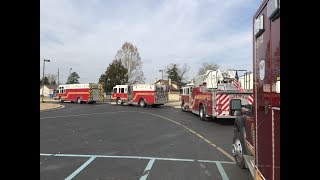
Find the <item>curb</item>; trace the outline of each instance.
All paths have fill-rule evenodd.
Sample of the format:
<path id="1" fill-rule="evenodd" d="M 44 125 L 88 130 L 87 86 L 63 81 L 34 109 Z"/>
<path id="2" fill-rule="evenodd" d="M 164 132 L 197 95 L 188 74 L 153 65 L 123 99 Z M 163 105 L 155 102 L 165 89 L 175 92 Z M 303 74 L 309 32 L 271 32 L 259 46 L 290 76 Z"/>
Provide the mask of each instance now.
<path id="1" fill-rule="evenodd" d="M 45 109 L 44 110 L 40 110 L 40 112 L 49 111 L 61 109 L 65 107 L 64 105 L 60 105 L 59 103 L 59 106 L 55 108 Z"/>
<path id="2" fill-rule="evenodd" d="M 103 102 L 98 102 L 95 104 L 111 104 L 116 102 L 105 101 Z"/>
<path id="3" fill-rule="evenodd" d="M 182 107 L 180 106 L 169 106 L 171 107 L 179 109 Z"/>
<path id="4" fill-rule="evenodd" d="M 170 107 L 180 109 L 181 107 L 182 106 L 178 106 L 176 105 L 177 106 L 167 105 L 163 105 L 166 107 Z"/>

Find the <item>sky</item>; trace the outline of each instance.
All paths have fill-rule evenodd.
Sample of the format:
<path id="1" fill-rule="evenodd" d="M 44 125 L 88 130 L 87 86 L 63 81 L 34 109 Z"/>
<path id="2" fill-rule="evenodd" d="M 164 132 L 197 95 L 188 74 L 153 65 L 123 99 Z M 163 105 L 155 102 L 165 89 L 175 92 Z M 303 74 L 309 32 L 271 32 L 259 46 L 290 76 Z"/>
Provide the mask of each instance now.
<path id="1" fill-rule="evenodd" d="M 79 73 L 81 83 L 97 83 L 100 76 L 112 61 L 117 52 L 126 41 L 137 47 L 143 64 L 142 69 L 146 79 L 146 83 L 153 83 L 156 78 L 161 80 L 161 70 L 171 63 L 181 64 L 186 63 L 191 67 L 187 74 L 188 79 L 195 77 L 202 63 L 217 63 L 222 70 L 233 69 L 239 69 L 252 71 L 252 19 L 262 0 L 120 0 L 40 0 L 40 78 L 42 78 L 44 58 L 51 61 L 45 63 L 45 74 L 57 74 L 59 68 L 60 84 L 65 83 L 70 71 Z"/>

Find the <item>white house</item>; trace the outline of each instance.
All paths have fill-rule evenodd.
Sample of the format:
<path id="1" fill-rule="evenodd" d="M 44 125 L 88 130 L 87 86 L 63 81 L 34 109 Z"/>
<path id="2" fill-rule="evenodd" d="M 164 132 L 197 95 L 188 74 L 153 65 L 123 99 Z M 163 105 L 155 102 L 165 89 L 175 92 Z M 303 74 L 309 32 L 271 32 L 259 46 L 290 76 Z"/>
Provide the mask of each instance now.
<path id="1" fill-rule="evenodd" d="M 56 90 L 58 86 L 56 85 L 44 85 L 44 93 L 43 91 L 44 96 L 49 96 L 49 94 L 53 94 L 55 90 Z M 40 97 L 42 94 L 42 86 L 40 86 Z"/>
<path id="2" fill-rule="evenodd" d="M 179 87 L 177 82 L 173 81 L 172 82 L 170 78 L 169 80 L 158 80 L 154 83 L 157 84 L 161 84 L 159 85 L 163 84 L 167 86 L 169 90 L 168 95 L 168 101 L 179 101 L 180 97 L 180 87 Z"/>

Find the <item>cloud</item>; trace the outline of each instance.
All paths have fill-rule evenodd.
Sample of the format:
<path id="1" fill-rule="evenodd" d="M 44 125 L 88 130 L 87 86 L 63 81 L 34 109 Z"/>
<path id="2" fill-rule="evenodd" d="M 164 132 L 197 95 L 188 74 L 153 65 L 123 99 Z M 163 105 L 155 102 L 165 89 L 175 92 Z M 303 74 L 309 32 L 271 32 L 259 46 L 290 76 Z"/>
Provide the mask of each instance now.
<path id="1" fill-rule="evenodd" d="M 128 41 L 137 46 L 143 62 L 143 70 L 149 84 L 156 78 L 161 78 L 161 74 L 158 70 L 173 62 L 181 64 L 188 63 L 191 67 L 188 74 L 189 78 L 195 76 L 202 62 L 215 62 L 225 69 L 232 68 L 239 68 L 252 70 L 252 17 L 262 0 L 227 0 L 223 1 L 213 0 L 202 1 L 188 0 L 144 1 L 117 1 L 93 0 L 89 1 L 69 0 L 42 0 L 40 7 L 40 70 L 42 74 L 43 58 L 51 59 L 50 64 L 46 64 L 46 73 L 56 73 L 58 68 L 60 69 L 60 79 L 65 82 L 71 68 L 79 74 L 81 83 L 92 82 L 97 82 L 99 77 L 104 71 L 124 42 Z"/>

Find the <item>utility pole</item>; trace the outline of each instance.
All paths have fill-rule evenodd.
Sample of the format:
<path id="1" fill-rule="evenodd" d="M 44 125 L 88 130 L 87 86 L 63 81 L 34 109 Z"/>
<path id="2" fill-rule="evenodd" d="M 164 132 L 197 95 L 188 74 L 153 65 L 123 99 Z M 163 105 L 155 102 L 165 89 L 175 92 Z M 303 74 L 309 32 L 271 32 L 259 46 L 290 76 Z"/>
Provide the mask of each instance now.
<path id="1" fill-rule="evenodd" d="M 58 86 L 59 84 L 59 67 L 58 69 Z"/>
<path id="2" fill-rule="evenodd" d="M 42 99 L 42 103 L 44 103 L 43 96 L 44 98 L 44 76 L 45 66 L 45 62 L 50 62 L 50 60 L 48 60 L 44 59 L 43 64 L 43 72 L 42 85 L 42 97 L 41 95 Z"/>
<path id="3" fill-rule="evenodd" d="M 129 59 L 128 61 L 128 80 L 130 80 L 131 76 L 130 72 L 131 72 Z M 133 82 L 132 81 L 132 83 L 133 83 Z"/>
<path id="4" fill-rule="evenodd" d="M 160 80 L 163 80 L 163 70 L 159 70 L 159 72 L 162 72 L 162 79 Z"/>
<path id="5" fill-rule="evenodd" d="M 69 77 L 70 77 L 72 68 L 70 68 L 69 71 L 69 75 L 67 78 L 67 82 L 68 84 Z M 71 79 L 70 80 L 71 82 Z M 69 81 L 69 83 L 70 83 L 70 82 Z"/>
<path id="6" fill-rule="evenodd" d="M 163 79 L 163 69 L 162 71 L 162 81 Z"/>
<path id="7" fill-rule="evenodd" d="M 249 87 L 247 88 L 251 89 L 251 83 L 250 85 L 251 81 L 250 77 L 251 71 L 249 71 L 249 78 L 248 79 L 249 83 Z"/>

